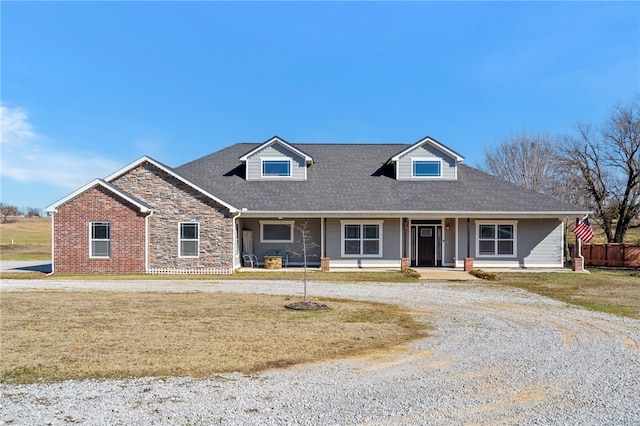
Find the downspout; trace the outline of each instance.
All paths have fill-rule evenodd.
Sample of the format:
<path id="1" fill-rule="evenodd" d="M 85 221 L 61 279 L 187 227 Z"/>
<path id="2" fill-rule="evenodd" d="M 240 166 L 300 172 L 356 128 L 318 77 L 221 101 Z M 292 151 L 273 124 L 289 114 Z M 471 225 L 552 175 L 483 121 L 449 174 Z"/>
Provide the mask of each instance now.
<path id="1" fill-rule="evenodd" d="M 236 221 L 241 215 L 243 211 L 237 211 L 237 215 L 233 216 L 232 221 L 232 269 L 235 270 L 236 268 L 236 254 L 238 251 L 237 243 L 238 237 Z M 240 267 L 239 263 L 237 266 Z"/>
<path id="2" fill-rule="evenodd" d="M 55 224 L 54 220 L 56 211 L 55 210 L 52 212 L 51 219 L 51 268 L 51 272 L 47 274 L 46 275 L 46 276 L 50 276 L 54 274 L 55 256 L 55 234 L 54 230 L 55 228 Z"/>
<path id="3" fill-rule="evenodd" d="M 149 271 L 150 263 L 149 265 L 150 259 L 149 252 L 150 248 L 149 225 L 149 221 L 150 217 L 155 213 L 152 209 L 149 214 L 145 217 L 145 273 L 149 273 Z"/>

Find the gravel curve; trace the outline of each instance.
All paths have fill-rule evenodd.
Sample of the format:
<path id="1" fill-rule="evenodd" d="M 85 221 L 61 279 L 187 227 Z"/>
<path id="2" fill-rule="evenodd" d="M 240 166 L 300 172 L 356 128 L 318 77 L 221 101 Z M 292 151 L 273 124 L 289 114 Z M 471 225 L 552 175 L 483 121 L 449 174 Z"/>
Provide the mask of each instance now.
<path id="1" fill-rule="evenodd" d="M 167 378 L 67 381 L 62 383 L 27 385 L 0 385 L 0 424 L 23 425 L 364 425 L 458 425 L 481 424 L 520 425 L 640 425 L 640 321 L 587 311 L 523 291 L 480 282 L 396 284 L 380 283 L 342 284 L 314 282 L 308 284 L 310 295 L 388 302 L 409 307 L 418 320 L 430 322 L 435 328 L 430 337 L 413 342 L 401 351 L 293 367 L 250 375 L 234 374 L 217 375 L 208 379 Z M 93 282 L 71 281 L 3 280 L 1 291 L 40 289 L 108 289 L 112 290 L 244 292 L 300 295 L 300 282 L 222 281 L 115 281 Z"/>

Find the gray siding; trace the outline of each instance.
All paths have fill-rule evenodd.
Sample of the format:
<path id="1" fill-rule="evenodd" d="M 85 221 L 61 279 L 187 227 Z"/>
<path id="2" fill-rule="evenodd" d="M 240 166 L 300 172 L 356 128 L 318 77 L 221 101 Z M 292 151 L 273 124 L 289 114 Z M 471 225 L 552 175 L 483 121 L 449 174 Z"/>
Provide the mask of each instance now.
<path id="1" fill-rule="evenodd" d="M 425 144 L 409 152 L 399 159 L 396 165 L 397 169 L 397 174 L 398 180 L 403 180 L 426 179 L 424 178 L 412 178 L 412 158 L 442 159 L 441 167 L 442 175 L 440 179 L 447 180 L 456 180 L 456 160 L 442 152 L 427 144 Z"/>
<path id="2" fill-rule="evenodd" d="M 522 259 L 525 266 L 530 266 L 555 264 L 562 265 L 563 257 L 563 229 L 562 222 L 558 220 L 532 220 L 522 221 L 522 229 L 518 228 L 518 257 Z"/>
<path id="3" fill-rule="evenodd" d="M 363 266 L 400 266 L 401 251 L 400 248 L 400 235 L 401 227 L 400 218 L 372 219 L 371 220 L 382 220 L 382 257 L 342 257 L 341 220 L 347 220 L 357 223 L 361 221 L 365 221 L 368 219 L 350 219 L 331 218 L 327 219 L 326 232 L 326 239 L 327 243 L 326 252 L 330 260 L 332 266 L 350 266 L 354 267 Z"/>
<path id="4" fill-rule="evenodd" d="M 305 180 L 306 176 L 306 163 L 305 159 L 276 143 L 275 143 L 251 155 L 247 160 L 246 167 L 247 167 L 246 174 L 247 180 Z M 262 178 L 262 159 L 265 158 L 291 159 L 291 177 L 274 177 Z"/>
<path id="5" fill-rule="evenodd" d="M 443 266 L 453 266 L 455 263 L 455 223 L 455 219 L 445 219 L 443 228 L 444 240 L 444 249 Z M 447 223 L 450 227 L 451 230 L 447 231 L 446 228 Z"/>
<path id="6" fill-rule="evenodd" d="M 480 257 L 476 255 L 476 222 L 492 222 L 491 219 L 484 220 L 476 219 L 470 221 L 470 257 L 474 257 L 474 266 L 483 267 L 503 266 L 508 267 L 561 267 L 563 263 L 563 231 L 562 222 L 558 219 L 523 219 L 517 220 L 517 250 L 516 257 L 502 257 L 498 256 Z M 466 219 L 459 219 L 458 250 L 459 255 L 457 261 L 459 267 L 467 254 Z"/>
<path id="7" fill-rule="evenodd" d="M 302 252 L 303 252 L 301 235 L 299 231 L 294 230 L 294 243 L 262 243 L 260 236 L 260 220 L 278 220 L 275 218 L 265 218 L 263 219 L 241 219 L 240 234 L 245 230 L 251 230 L 253 234 L 254 253 L 257 257 L 260 264 L 263 264 L 263 258 L 266 254 L 268 250 L 284 250 L 288 252 L 289 256 L 289 265 L 302 265 L 303 261 Z M 295 219 L 294 226 L 299 226 L 306 221 L 311 232 L 311 238 L 318 247 L 312 247 L 307 249 L 307 266 L 320 266 L 321 223 L 320 219 Z M 284 219 L 284 221 L 290 221 L 294 219 Z M 245 250 L 241 246 L 241 252 Z"/>

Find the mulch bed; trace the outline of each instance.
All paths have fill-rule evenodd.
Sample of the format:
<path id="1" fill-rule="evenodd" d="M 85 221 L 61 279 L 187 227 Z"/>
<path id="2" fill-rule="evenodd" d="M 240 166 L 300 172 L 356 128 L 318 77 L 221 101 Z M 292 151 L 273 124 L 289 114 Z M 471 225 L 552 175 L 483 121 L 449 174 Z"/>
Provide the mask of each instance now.
<path id="1" fill-rule="evenodd" d="M 317 310 L 330 309 L 326 304 L 315 302 L 306 301 L 308 302 L 295 302 L 284 306 L 288 309 L 297 310 Z"/>

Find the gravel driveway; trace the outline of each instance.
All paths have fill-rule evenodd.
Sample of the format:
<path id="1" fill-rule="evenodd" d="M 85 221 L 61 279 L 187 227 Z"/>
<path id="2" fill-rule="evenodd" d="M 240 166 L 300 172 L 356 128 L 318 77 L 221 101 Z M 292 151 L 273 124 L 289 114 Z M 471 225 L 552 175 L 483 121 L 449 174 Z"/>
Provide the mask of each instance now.
<path id="1" fill-rule="evenodd" d="M 547 425 L 640 425 L 640 321 L 586 311 L 519 290 L 472 282 L 466 283 L 383 284 L 350 284 L 310 283 L 311 295 L 372 300 L 400 304 L 412 308 L 417 317 L 436 326 L 432 336 L 415 342 L 403 350 L 378 356 L 319 363 L 252 375 L 226 374 L 203 380 L 164 378 L 70 382 L 21 386 L 0 385 L 0 424 L 25 425 L 47 424 L 136 425 L 162 424 L 181 425 L 415 425 L 524 424 Z M 1 283 L 3 291 L 35 288 L 152 290 L 157 291 L 222 291 L 299 294 L 301 283 L 241 281 L 202 282 L 132 281 L 103 282 L 6 280 Z"/>

